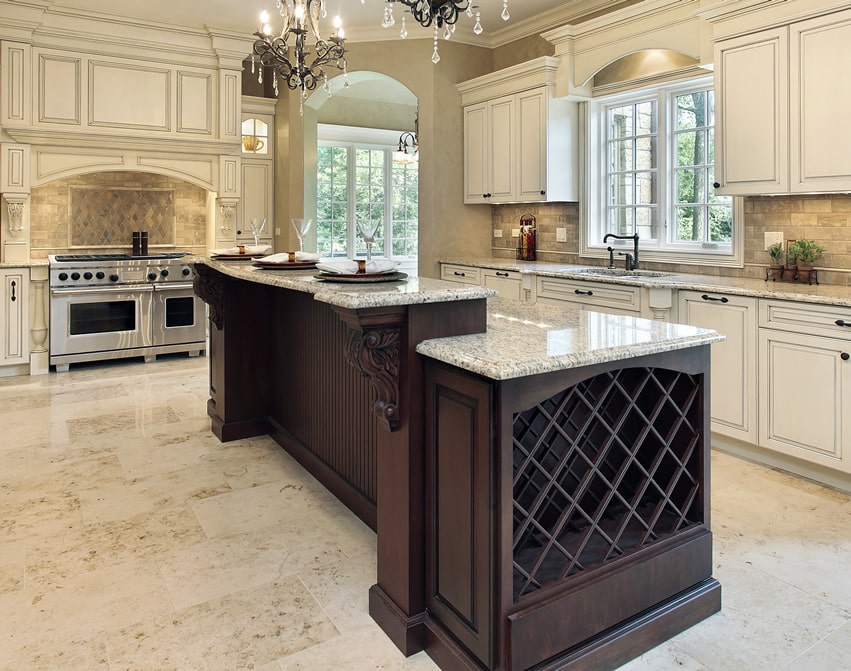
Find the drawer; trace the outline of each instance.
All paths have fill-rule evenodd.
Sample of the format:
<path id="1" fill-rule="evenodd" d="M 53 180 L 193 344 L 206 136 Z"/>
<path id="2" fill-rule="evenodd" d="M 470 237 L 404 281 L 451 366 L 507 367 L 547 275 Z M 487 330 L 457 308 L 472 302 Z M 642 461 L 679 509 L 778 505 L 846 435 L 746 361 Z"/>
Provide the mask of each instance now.
<path id="1" fill-rule="evenodd" d="M 537 276 L 537 296 L 541 298 L 559 300 L 606 308 L 611 308 L 622 311 L 638 313 L 641 309 L 641 288 L 635 287 L 589 281 L 568 280 L 541 276 Z"/>
<path id="2" fill-rule="evenodd" d="M 481 268 L 451 264 L 441 264 L 441 279 L 468 284 L 477 285 L 481 285 Z"/>
<path id="3" fill-rule="evenodd" d="M 833 306 L 787 301 L 782 301 L 767 299 L 761 299 L 759 303 L 759 327 L 769 328 L 800 333 L 842 338 L 851 338 L 851 307 Z"/>
<path id="4" fill-rule="evenodd" d="M 522 290 L 523 278 L 522 274 L 516 271 L 499 270 L 491 269 L 483 269 L 481 274 L 483 286 L 497 290 L 501 298 L 507 298 L 518 301 L 522 299 Z"/>

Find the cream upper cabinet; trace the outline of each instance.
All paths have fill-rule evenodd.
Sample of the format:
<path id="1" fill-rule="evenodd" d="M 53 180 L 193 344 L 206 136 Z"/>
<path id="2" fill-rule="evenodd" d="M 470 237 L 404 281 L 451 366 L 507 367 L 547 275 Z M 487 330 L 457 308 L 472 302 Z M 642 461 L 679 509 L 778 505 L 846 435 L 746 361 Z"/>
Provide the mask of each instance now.
<path id="1" fill-rule="evenodd" d="M 788 45 L 787 30 L 783 28 L 716 43 L 715 51 L 716 154 L 715 158 L 716 192 L 724 195 L 784 193 L 788 191 Z"/>
<path id="2" fill-rule="evenodd" d="M 757 371 L 756 367 L 757 351 L 757 298 L 692 291 L 680 291 L 678 298 L 679 321 L 695 326 L 716 330 L 725 336 L 727 340 L 712 344 L 711 367 L 711 427 L 712 431 L 753 443 L 757 441 Z"/>
<path id="3" fill-rule="evenodd" d="M 29 270 L 24 268 L 14 268 L 10 269 L 0 269 L 0 280 L 2 284 L 0 288 L 0 299 L 3 303 L 0 307 L 0 366 L 5 365 L 29 363 L 28 296 Z"/>
<path id="4" fill-rule="evenodd" d="M 554 97 L 555 69 L 559 61 L 549 56 L 459 84 L 464 109 L 465 204 L 486 203 L 568 201 L 578 200 L 578 103 L 572 100 Z"/>
<path id="5" fill-rule="evenodd" d="M 244 98 L 241 126 L 240 198 L 237 208 L 236 240 L 242 244 L 253 244 L 254 238 L 251 224 L 253 220 L 258 227 L 265 218 L 266 223 L 260 236 L 260 242 L 272 245 L 274 238 L 274 130 L 275 116 L 271 113 L 275 101 L 255 98 Z"/>
<path id="6" fill-rule="evenodd" d="M 715 46 L 716 82 L 716 176 L 719 194 L 732 195 L 851 191 L 851 152 L 836 150 L 841 147 L 851 147 L 851 128 L 846 121 L 851 104 L 851 81 L 842 75 L 851 68 L 851 9 L 777 28 L 717 42 Z"/>

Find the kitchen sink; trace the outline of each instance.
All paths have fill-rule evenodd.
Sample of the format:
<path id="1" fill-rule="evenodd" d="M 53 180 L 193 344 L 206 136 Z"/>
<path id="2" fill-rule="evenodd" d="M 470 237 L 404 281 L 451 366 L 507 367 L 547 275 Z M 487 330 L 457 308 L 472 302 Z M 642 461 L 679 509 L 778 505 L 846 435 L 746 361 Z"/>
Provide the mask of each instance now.
<path id="1" fill-rule="evenodd" d="M 575 273 L 590 275 L 602 276 L 658 278 L 671 276 L 673 273 L 659 271 L 643 270 L 640 269 L 630 270 L 623 268 L 588 267 L 569 271 Z"/>

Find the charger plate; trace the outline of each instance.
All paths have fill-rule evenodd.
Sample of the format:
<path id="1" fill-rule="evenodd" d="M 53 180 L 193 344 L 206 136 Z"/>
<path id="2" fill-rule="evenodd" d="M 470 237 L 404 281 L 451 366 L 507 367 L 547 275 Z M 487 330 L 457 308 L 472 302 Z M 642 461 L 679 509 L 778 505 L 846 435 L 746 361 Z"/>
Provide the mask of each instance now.
<path id="1" fill-rule="evenodd" d="M 314 278 L 328 282 L 349 283 L 366 283 L 389 282 L 401 280 L 409 276 L 403 272 L 396 271 L 389 273 L 376 273 L 346 274 L 320 273 L 314 275 Z"/>

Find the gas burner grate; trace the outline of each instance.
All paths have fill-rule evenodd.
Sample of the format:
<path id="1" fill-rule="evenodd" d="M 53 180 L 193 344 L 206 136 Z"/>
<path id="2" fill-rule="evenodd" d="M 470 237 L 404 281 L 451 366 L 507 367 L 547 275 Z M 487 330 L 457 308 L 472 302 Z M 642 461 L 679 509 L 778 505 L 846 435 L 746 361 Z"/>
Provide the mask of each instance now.
<path id="1" fill-rule="evenodd" d="M 80 254 L 58 255 L 54 257 L 56 262 L 70 262 L 93 261 L 116 261 L 129 260 L 131 259 L 130 255 L 117 253 L 119 254 Z"/>
<path id="2" fill-rule="evenodd" d="M 662 540 L 703 521 L 698 485 L 701 408 L 699 380 L 692 376 L 664 369 L 636 368 L 601 374 L 582 382 L 515 416 L 513 423 L 513 540 L 514 600 Z"/>

